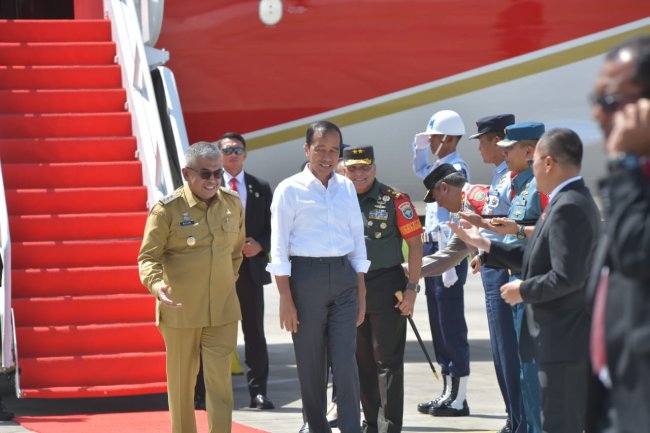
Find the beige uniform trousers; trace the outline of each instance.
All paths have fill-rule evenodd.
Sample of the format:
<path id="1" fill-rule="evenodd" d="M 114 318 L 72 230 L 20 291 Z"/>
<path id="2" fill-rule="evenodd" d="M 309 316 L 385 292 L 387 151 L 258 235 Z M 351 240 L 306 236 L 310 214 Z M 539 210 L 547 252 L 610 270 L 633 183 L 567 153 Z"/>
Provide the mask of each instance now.
<path id="1" fill-rule="evenodd" d="M 173 433 L 197 433 L 194 409 L 194 391 L 200 356 L 202 355 L 206 390 L 206 406 L 210 433 L 231 433 L 233 401 L 231 370 L 231 356 L 237 345 L 237 320 L 226 325 L 198 328 L 171 328 L 160 322 L 159 329 L 165 342 L 168 397 Z"/>

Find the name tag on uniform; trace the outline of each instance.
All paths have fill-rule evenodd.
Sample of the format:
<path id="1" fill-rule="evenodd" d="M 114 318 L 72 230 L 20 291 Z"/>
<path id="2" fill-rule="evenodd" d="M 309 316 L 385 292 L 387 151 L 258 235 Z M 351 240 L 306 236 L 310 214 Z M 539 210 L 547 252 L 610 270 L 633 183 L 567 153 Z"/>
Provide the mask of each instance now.
<path id="1" fill-rule="evenodd" d="M 369 212 L 369 213 L 368 217 L 372 219 L 379 220 L 387 220 L 388 218 L 388 214 L 386 209 L 374 209 Z"/>
<path id="2" fill-rule="evenodd" d="M 183 219 L 180 223 L 179 225 L 182 227 L 189 226 L 197 224 L 195 221 L 190 219 L 188 213 L 183 213 Z"/>

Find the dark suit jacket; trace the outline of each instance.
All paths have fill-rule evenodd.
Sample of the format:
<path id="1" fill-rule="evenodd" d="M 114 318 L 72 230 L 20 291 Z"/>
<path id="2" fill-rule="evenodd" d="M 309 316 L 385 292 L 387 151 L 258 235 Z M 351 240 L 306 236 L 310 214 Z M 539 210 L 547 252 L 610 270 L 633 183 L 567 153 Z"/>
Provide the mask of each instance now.
<path id="1" fill-rule="evenodd" d="M 526 246 L 504 244 L 494 241 L 486 262 L 487 266 L 508 267 L 514 271 L 521 271 L 523 281 L 520 287 L 522 297 L 526 305 L 526 319 L 523 325 L 520 343 L 520 353 L 522 360 L 530 362 L 533 358 L 540 363 L 586 361 L 588 357 L 589 321 L 585 301 L 586 288 L 589 272 L 598 238 L 600 223 L 599 212 L 588 189 L 583 181 L 579 180 L 566 185 L 548 204 Z"/>
<path id="2" fill-rule="evenodd" d="M 261 244 L 263 249 L 258 255 L 251 258 L 245 258 L 241 268 L 248 266 L 251 278 L 255 284 L 262 285 L 272 282 L 269 274 L 265 269 L 268 262 L 268 254 L 270 250 L 271 221 L 271 216 L 270 207 L 272 199 L 272 190 L 267 182 L 245 172 L 244 179 L 247 190 L 247 200 L 245 212 L 245 220 L 246 236 L 253 238 Z"/>
<path id="3" fill-rule="evenodd" d="M 590 299 L 593 303 L 601 268 L 605 265 L 609 267 L 609 276 L 605 315 L 605 334 L 608 366 L 612 384 L 609 401 L 618 413 L 618 432 L 635 432 L 650 429 L 650 233 L 650 182 L 644 178 L 640 170 L 630 170 L 618 169 L 601 183 L 601 194 L 606 216 L 606 234 L 601 242 L 594 266 L 590 287 Z"/>

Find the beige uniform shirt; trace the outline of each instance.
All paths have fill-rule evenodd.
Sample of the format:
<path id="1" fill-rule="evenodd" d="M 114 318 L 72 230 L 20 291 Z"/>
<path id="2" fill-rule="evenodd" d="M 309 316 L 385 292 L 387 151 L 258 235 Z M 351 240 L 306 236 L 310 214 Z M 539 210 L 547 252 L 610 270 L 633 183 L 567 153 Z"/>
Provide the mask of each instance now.
<path id="1" fill-rule="evenodd" d="M 138 258 L 141 282 L 158 298 L 157 283 L 163 281 L 171 287 L 170 297 L 174 302 L 183 304 L 181 308 L 171 308 L 156 302 L 156 325 L 161 322 L 170 327 L 185 328 L 219 326 L 241 319 L 240 307 L 235 288 L 239 268 L 243 258 L 242 250 L 245 237 L 244 215 L 241 201 L 237 195 L 224 188 L 220 189 L 210 205 L 195 198 L 187 184 L 157 203 L 152 209 L 147 220 L 144 237 Z"/>

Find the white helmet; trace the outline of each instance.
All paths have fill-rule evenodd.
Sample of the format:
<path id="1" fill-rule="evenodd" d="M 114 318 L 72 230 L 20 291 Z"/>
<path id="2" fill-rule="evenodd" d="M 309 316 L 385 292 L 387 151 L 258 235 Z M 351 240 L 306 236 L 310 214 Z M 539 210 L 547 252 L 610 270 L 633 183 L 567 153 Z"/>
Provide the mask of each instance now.
<path id="1" fill-rule="evenodd" d="M 426 131 L 417 134 L 417 136 L 424 135 L 432 135 L 437 134 L 444 135 L 461 136 L 465 134 L 465 128 L 462 120 L 459 114 L 451 110 L 442 110 L 435 113 L 430 119 L 427 125 Z"/>

